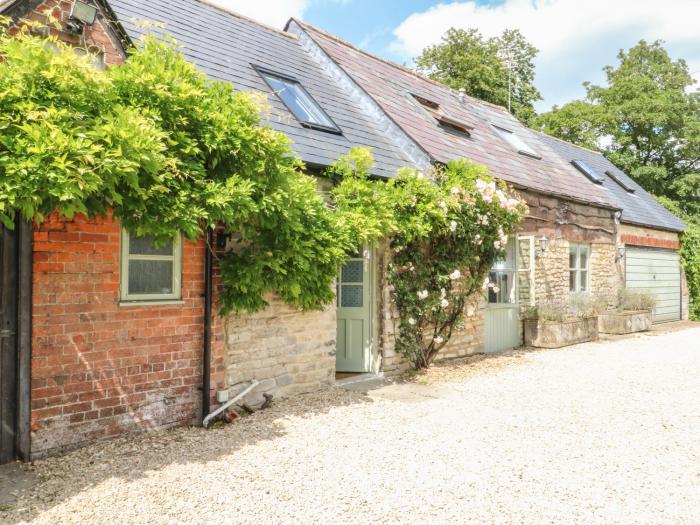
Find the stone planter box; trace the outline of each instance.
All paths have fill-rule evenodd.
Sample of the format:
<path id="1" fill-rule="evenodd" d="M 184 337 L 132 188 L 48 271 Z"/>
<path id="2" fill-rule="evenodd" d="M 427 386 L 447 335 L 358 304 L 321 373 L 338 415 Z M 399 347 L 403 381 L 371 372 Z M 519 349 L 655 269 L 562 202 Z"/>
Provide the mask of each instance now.
<path id="1" fill-rule="evenodd" d="M 600 333 L 621 335 L 650 330 L 652 325 L 652 312 L 645 310 L 643 311 L 607 312 L 598 316 L 598 330 Z"/>
<path id="2" fill-rule="evenodd" d="M 524 320 L 524 339 L 525 345 L 542 348 L 558 348 L 575 344 L 591 341 L 598 339 L 598 317 L 592 317 L 562 321 Z"/>

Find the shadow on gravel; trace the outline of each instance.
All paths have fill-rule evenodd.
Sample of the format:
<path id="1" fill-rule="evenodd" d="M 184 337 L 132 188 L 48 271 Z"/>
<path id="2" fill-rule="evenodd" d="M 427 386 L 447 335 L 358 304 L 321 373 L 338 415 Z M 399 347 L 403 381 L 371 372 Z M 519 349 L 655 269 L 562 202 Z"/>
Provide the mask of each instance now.
<path id="1" fill-rule="evenodd" d="M 173 464 L 199 464 L 223 460 L 240 449 L 264 441 L 274 440 L 286 435 L 285 418 L 312 418 L 337 408 L 374 402 L 371 398 L 362 393 L 335 388 L 331 388 L 318 392 L 298 395 L 293 398 L 278 400 L 269 408 L 238 419 L 230 424 L 206 430 L 200 427 L 182 427 L 165 430 L 147 432 L 95 443 L 60 456 L 43 459 L 28 465 L 18 465 L 13 469 L 8 468 L 0 479 L 0 492 L 10 496 L 0 504 L 0 523 L 31 522 L 45 512 L 84 490 L 99 484 L 106 479 L 116 478 L 133 481 L 145 476 L 147 472 L 157 471 Z M 31 483 L 24 483 L 27 477 L 31 477 Z"/>

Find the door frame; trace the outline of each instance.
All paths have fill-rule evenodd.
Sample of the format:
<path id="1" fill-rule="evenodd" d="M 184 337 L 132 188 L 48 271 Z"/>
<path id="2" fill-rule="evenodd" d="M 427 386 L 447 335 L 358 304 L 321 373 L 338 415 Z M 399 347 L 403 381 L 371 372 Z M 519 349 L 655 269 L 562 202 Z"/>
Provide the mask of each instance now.
<path id="1" fill-rule="evenodd" d="M 32 304 L 32 226 L 30 222 L 17 219 L 15 223 L 14 231 L 15 243 L 13 258 L 10 264 L 14 266 L 11 270 L 3 268 L 4 271 L 12 271 L 16 276 L 17 286 L 16 295 L 12 298 L 16 307 L 16 315 L 14 329 L 16 334 L 15 341 L 15 390 L 14 399 L 16 404 L 13 451 L 14 457 L 26 461 L 30 461 L 31 451 L 31 432 L 30 428 L 31 408 L 31 342 L 32 330 L 31 326 Z"/>
<path id="2" fill-rule="evenodd" d="M 16 220 L 19 237 L 18 260 L 18 316 L 17 337 L 18 352 L 17 397 L 18 401 L 16 442 L 15 447 L 17 456 L 24 461 L 29 461 L 31 456 L 31 365 L 32 343 L 32 324 L 33 240 L 33 226 L 31 221 Z"/>

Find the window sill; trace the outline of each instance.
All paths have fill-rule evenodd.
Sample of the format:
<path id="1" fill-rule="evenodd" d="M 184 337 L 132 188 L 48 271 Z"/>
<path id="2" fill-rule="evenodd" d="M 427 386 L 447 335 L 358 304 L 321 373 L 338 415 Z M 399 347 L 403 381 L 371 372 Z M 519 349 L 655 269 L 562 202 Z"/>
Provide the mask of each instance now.
<path id="1" fill-rule="evenodd" d="M 170 300 L 164 299 L 162 300 L 125 300 L 119 301 L 118 306 L 121 307 L 130 307 L 147 306 L 170 305 L 184 305 L 185 301 L 180 299 L 176 299 Z"/>

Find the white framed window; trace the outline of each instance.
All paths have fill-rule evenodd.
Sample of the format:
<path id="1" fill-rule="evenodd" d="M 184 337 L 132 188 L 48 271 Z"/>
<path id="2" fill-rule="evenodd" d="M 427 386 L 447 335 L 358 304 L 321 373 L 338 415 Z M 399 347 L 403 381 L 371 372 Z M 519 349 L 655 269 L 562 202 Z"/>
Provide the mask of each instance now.
<path id="1" fill-rule="evenodd" d="M 181 299 L 181 271 L 182 255 L 181 238 L 177 235 L 169 244 L 156 246 L 151 235 L 139 237 L 129 234 L 126 230 L 122 230 L 120 287 L 121 287 L 121 301 L 150 301 L 177 300 Z"/>
<path id="2" fill-rule="evenodd" d="M 505 256 L 494 262 L 489 274 L 489 282 L 491 285 L 488 289 L 488 303 L 492 305 L 516 304 L 516 288 L 515 279 L 517 274 L 516 265 L 515 238 L 510 238 L 507 244 L 505 252 Z"/>
<path id="3" fill-rule="evenodd" d="M 571 243 L 569 250 L 569 280 L 570 292 L 575 293 L 586 293 L 589 291 L 590 267 L 590 245 L 586 244 L 575 244 Z"/>

